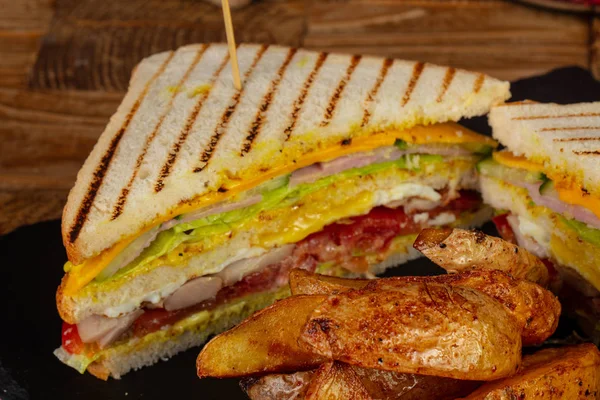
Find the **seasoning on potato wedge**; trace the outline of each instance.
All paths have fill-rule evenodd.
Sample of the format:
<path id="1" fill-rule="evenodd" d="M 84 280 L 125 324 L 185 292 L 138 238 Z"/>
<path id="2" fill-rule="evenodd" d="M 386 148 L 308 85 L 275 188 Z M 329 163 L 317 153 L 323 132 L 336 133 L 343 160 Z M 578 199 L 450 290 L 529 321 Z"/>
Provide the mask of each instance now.
<path id="1" fill-rule="evenodd" d="M 412 373 L 471 380 L 492 380 L 508 376 L 515 372 L 521 358 L 521 332 L 515 320 L 500 303 L 485 294 L 470 288 L 432 283 L 407 283 L 392 290 L 376 292 L 361 290 L 330 296 L 315 309 L 303 329 L 299 342 L 308 351 L 312 351 L 325 358 L 344 362 L 366 368 L 374 368 L 406 373 Z"/>
<path id="2" fill-rule="evenodd" d="M 350 366 L 359 378 L 373 400 L 452 400 L 471 392 L 481 384 L 481 382 L 461 380 L 431 376 L 411 374 L 406 374 L 389 371 L 362 368 L 355 366 Z M 315 371 L 300 371 L 292 374 L 272 374 L 257 378 L 245 378 L 240 385 L 251 400 L 302 400 Z"/>
<path id="3" fill-rule="evenodd" d="M 533 345 L 542 343 L 555 332 L 558 325 L 561 309 L 560 303 L 551 292 L 532 282 L 521 279 L 515 279 L 506 273 L 498 270 L 474 270 L 463 273 L 433 276 L 415 277 L 396 277 L 370 281 L 363 290 L 379 291 L 384 290 L 392 290 L 397 285 L 402 286 L 409 282 L 427 282 L 468 287 L 475 289 L 490 296 L 506 307 L 507 311 L 515 318 L 520 328 L 523 345 Z"/>
<path id="4" fill-rule="evenodd" d="M 521 279 L 515 279 L 506 273 L 498 270 L 474 270 L 459 274 L 450 274 L 434 276 L 419 276 L 396 277 L 373 280 L 333 278 L 300 270 L 290 272 L 290 285 L 294 294 L 336 294 L 362 288 L 366 290 L 377 291 L 393 289 L 397 284 L 402 286 L 409 282 L 428 282 L 470 287 L 480 291 L 492 297 L 505 306 L 509 313 L 513 315 L 521 329 L 522 345 L 534 345 L 543 343 L 557 328 L 561 310 L 560 304 L 556 297 L 549 291 L 534 283 Z"/>
<path id="5" fill-rule="evenodd" d="M 462 272 L 474 269 L 484 269 L 501 270 L 509 273 L 516 278 L 526 279 L 544 286 L 548 285 L 549 277 L 548 270 L 541 260 L 523 248 L 499 238 L 487 235 L 480 231 L 472 231 L 455 228 L 429 228 L 421 231 L 414 242 L 413 247 L 421 252 L 432 261 L 449 272 Z"/>
<path id="6" fill-rule="evenodd" d="M 522 366 L 518 374 L 505 379 L 487 383 L 463 399 L 466 400 L 540 399 L 596 399 L 600 394 L 600 353 L 595 345 L 589 343 L 573 346 L 545 349 L 524 357 Z"/>
<path id="7" fill-rule="evenodd" d="M 352 290 L 361 289 L 373 280 L 365 279 L 354 279 L 342 278 L 312 273 L 302 269 L 293 269 L 289 275 L 289 283 L 292 295 L 306 294 L 315 295 L 321 294 L 328 295 L 341 293 Z"/>
<path id="8" fill-rule="evenodd" d="M 305 400 L 345 400 L 349 399 L 358 400 L 373 400 L 359 378 L 351 367 L 345 364 L 337 362 L 329 362 L 323 364 L 317 369 L 308 385 L 305 396 Z"/>
<path id="9" fill-rule="evenodd" d="M 311 351 L 306 350 L 298 346 L 297 339 L 305 323 L 315 308 L 325 300 L 327 296 L 295 296 L 280 301 L 271 306 L 256 313 L 234 328 L 215 337 L 206 345 L 197 358 L 197 373 L 199 377 L 237 377 L 272 372 L 281 372 L 294 371 L 318 367 L 326 359 Z"/>

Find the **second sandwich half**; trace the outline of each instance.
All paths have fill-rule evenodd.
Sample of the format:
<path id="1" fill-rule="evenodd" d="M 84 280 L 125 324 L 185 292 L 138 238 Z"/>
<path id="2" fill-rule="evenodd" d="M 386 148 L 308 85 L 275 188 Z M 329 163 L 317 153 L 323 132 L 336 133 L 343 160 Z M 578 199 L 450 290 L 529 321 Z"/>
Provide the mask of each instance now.
<path id="1" fill-rule="evenodd" d="M 56 301 L 64 323 L 62 345 L 55 353 L 63 362 L 104 379 L 150 364 L 205 341 L 208 336 L 228 328 L 250 314 L 287 294 L 287 275 L 293 267 L 326 274 L 368 276 L 417 256 L 411 246 L 418 231 L 429 226 L 476 226 L 489 217 L 489 210 L 483 207 L 473 166 L 496 146 L 496 142 L 451 121 L 483 114 L 509 97 L 508 84 L 480 74 L 415 62 L 322 53 L 272 46 L 242 45 L 238 50 L 244 89 L 234 90 L 226 45 L 193 45 L 147 58 L 135 69 L 128 93 L 77 177 L 63 216 L 63 238 L 69 259 Z"/>

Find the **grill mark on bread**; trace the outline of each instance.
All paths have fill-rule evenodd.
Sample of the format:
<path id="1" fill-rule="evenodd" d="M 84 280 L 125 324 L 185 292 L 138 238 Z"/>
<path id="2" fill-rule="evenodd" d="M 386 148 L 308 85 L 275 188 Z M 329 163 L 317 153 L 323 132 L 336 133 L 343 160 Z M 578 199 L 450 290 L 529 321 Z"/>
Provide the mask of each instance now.
<path id="1" fill-rule="evenodd" d="M 249 134 L 247 136 L 240 152 L 240 156 L 243 156 L 251 150 L 254 139 L 257 137 L 263 124 L 265 115 L 271 105 L 273 97 L 277 90 L 286 70 L 297 51 L 297 48 L 290 48 L 285 60 L 278 70 L 275 78 L 272 82 L 268 92 L 264 97 L 261 105 L 251 126 Z"/>
<path id="2" fill-rule="evenodd" d="M 360 61 L 362 56 L 358 55 L 354 55 L 351 59 L 348 67 L 346 71 L 345 75 L 340 81 L 332 96 L 329 101 L 329 103 L 325 111 L 324 118 L 320 124 L 321 128 L 327 126 L 330 122 L 333 116 L 335 109 L 344 90 L 350 80 L 352 75 Z"/>
<path id="3" fill-rule="evenodd" d="M 453 80 L 456 73 L 456 69 L 451 67 L 446 70 L 446 72 L 442 82 L 441 90 L 436 100 L 438 103 L 442 102 L 443 98 L 448 90 Z"/>
<path id="4" fill-rule="evenodd" d="M 367 125 L 370 119 L 371 115 L 369 108 L 370 104 L 372 103 L 380 88 L 387 74 L 389 69 L 393 63 L 393 59 L 386 58 L 388 59 L 384 59 L 377 79 L 374 85 L 367 95 L 365 107 L 361 124 L 361 128 Z"/>
<path id="5" fill-rule="evenodd" d="M 414 64 L 412 74 L 406 90 L 404 94 L 401 102 L 401 106 L 404 107 L 410 100 L 411 95 L 426 65 L 422 62 L 418 62 Z"/>
<path id="6" fill-rule="evenodd" d="M 577 142 L 582 141 L 580 142 L 587 141 L 600 141 L 600 136 L 596 137 L 582 137 L 562 138 L 556 138 L 552 140 L 555 142 Z"/>
<path id="7" fill-rule="evenodd" d="M 549 115 L 529 116 L 513 117 L 512 120 L 526 120 L 549 119 L 569 118 L 578 117 L 595 117 L 600 116 L 600 113 L 581 113 L 577 114 L 573 114 L 555 115 Z M 507 104 L 512 104 L 511 102 Z"/>
<path id="8" fill-rule="evenodd" d="M 164 113 L 160 117 L 152 132 L 147 138 L 141 153 L 138 157 L 132 174 L 126 186 L 122 190 L 113 210 L 113 214 L 111 220 L 114 220 L 120 216 L 126 203 L 128 195 L 150 146 L 163 123 L 167 115 L 171 110 L 178 92 L 176 89 L 171 97 Z M 178 83 L 177 88 L 182 87 L 189 77 L 191 73 L 198 63 L 210 45 L 211 44 L 205 44 L 197 51 L 192 62 Z"/>
<path id="9" fill-rule="evenodd" d="M 328 56 L 328 53 L 322 51 L 319 55 L 311 72 L 308 76 L 302 87 L 301 91 L 299 96 L 294 103 L 293 108 L 291 115 L 291 120 L 290 124 L 284 131 L 286 137 L 284 141 L 285 142 L 289 140 L 295 127 L 297 120 L 297 118 L 300 112 L 308 94 L 313 83 L 319 71 L 323 65 Z"/>
<path id="10" fill-rule="evenodd" d="M 600 155 L 600 150 L 583 151 L 579 151 L 573 150 L 573 153 L 576 155 Z"/>
<path id="11" fill-rule="evenodd" d="M 553 127 L 543 128 L 539 129 L 539 132 L 557 131 L 574 130 L 600 130 L 600 126 L 581 126 L 579 127 Z"/>
<path id="12" fill-rule="evenodd" d="M 157 70 L 151 78 L 145 83 L 144 87 L 126 116 L 123 123 L 111 140 L 108 147 L 94 171 L 92 180 L 88 186 L 88 190 L 81 203 L 73 224 L 69 232 L 68 239 L 71 244 L 76 241 L 86 221 L 96 196 L 102 184 L 113 157 L 121 140 L 145 97 L 151 85 L 164 71 L 168 63 L 172 60 L 175 53 L 171 51 L 168 57 Z"/>
<path id="13" fill-rule="evenodd" d="M 218 68 L 213 74 L 209 82 L 209 88 L 201 94 L 185 124 L 177 140 L 173 145 L 171 150 L 168 155 L 166 160 L 162 167 L 154 189 L 156 193 L 160 192 L 164 187 L 164 181 L 168 176 L 175 162 L 181 148 L 187 139 L 194 123 L 212 89 L 212 88 L 227 64 L 229 60 L 229 53 L 226 52 L 225 56 Z"/>
<path id="14" fill-rule="evenodd" d="M 200 172 L 208 165 L 219 141 L 225 131 L 228 124 L 236 108 L 240 101 L 241 97 L 244 92 L 243 84 L 241 90 L 237 91 L 232 98 L 232 101 L 223 114 L 220 121 L 215 128 L 214 132 L 207 146 L 202 152 L 200 159 L 200 162 L 204 164 L 198 167 L 193 170 L 194 173 Z M 256 66 L 270 45 L 262 45 L 256 54 L 252 63 L 244 75 L 242 84 L 246 82 L 254 70 Z"/>
<path id="15" fill-rule="evenodd" d="M 483 74 L 479 74 L 475 80 L 474 83 L 473 89 L 473 93 L 477 94 L 481 89 L 485 80 L 485 75 Z"/>

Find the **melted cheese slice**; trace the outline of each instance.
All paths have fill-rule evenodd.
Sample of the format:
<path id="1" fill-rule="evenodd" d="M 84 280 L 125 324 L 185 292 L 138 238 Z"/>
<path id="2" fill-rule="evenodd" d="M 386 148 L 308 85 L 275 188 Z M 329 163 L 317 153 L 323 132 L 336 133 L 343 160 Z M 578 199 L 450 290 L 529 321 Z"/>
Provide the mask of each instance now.
<path id="1" fill-rule="evenodd" d="M 593 212 L 600 219 L 600 199 L 588 193 L 585 189 L 568 177 L 555 174 L 546 170 L 542 164 L 531 161 L 522 156 L 517 156 L 508 151 L 493 152 L 493 159 L 497 162 L 506 166 L 515 168 L 519 168 L 535 172 L 544 172 L 553 181 L 560 200 L 568 204 L 582 206 Z"/>
<path id="2" fill-rule="evenodd" d="M 506 150 L 502 150 L 504 151 L 494 152 L 492 155 L 495 161 L 501 164 L 509 167 L 523 169 L 534 172 L 543 172 L 544 166 L 541 164 L 531 161 L 524 157 L 515 155 L 511 152 Z"/>
<path id="3" fill-rule="evenodd" d="M 353 138 L 349 144 L 340 143 L 320 151 L 306 155 L 296 163 L 284 164 L 270 170 L 254 179 L 241 182 L 237 182 L 227 187 L 227 192 L 213 192 L 203 195 L 184 203 L 148 224 L 144 230 L 138 234 L 124 239 L 95 257 L 89 259 L 81 264 L 71 267 L 67 275 L 63 290 L 65 295 L 72 296 L 92 280 L 122 251 L 137 237 L 144 232 L 161 223 L 170 220 L 175 217 L 225 200 L 253 188 L 270 179 L 290 173 L 298 169 L 315 163 L 329 160 L 353 153 L 369 151 L 380 147 L 391 146 L 399 139 L 411 144 L 455 144 L 475 143 L 497 147 L 497 142 L 490 138 L 479 134 L 455 123 L 444 123 L 427 126 L 417 126 L 404 130 L 391 130 L 375 133 L 369 136 Z"/>

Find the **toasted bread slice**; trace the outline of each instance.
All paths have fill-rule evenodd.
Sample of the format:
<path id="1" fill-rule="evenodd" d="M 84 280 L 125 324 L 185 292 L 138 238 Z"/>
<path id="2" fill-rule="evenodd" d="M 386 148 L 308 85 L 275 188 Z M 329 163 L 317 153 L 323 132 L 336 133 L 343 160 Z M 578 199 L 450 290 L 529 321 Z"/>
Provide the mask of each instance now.
<path id="1" fill-rule="evenodd" d="M 99 254 L 125 238 L 139 235 L 143 230 L 193 208 L 209 204 L 212 195 L 240 185 L 249 187 L 276 175 L 280 171 L 293 169 L 297 160 L 339 144 L 366 137 L 378 132 L 448 121 L 484 114 L 492 106 L 509 98 L 509 84 L 477 73 L 409 61 L 322 53 L 265 45 L 243 45 L 237 50 L 244 88 L 239 92 L 233 87 L 226 44 L 186 46 L 174 51 L 157 54 L 144 60 L 137 66 L 130 83 L 130 89 L 79 173 L 76 184 L 69 195 L 62 222 L 63 238 L 70 259 L 75 265 Z"/>
<path id="2" fill-rule="evenodd" d="M 597 196 L 600 196 L 600 102 L 563 105 L 549 103 L 521 102 L 496 106 L 491 109 L 488 120 L 493 129 L 493 135 L 513 153 L 524 156 L 533 161 L 544 165 L 545 169 L 559 176 L 567 176 L 589 192 Z"/>

